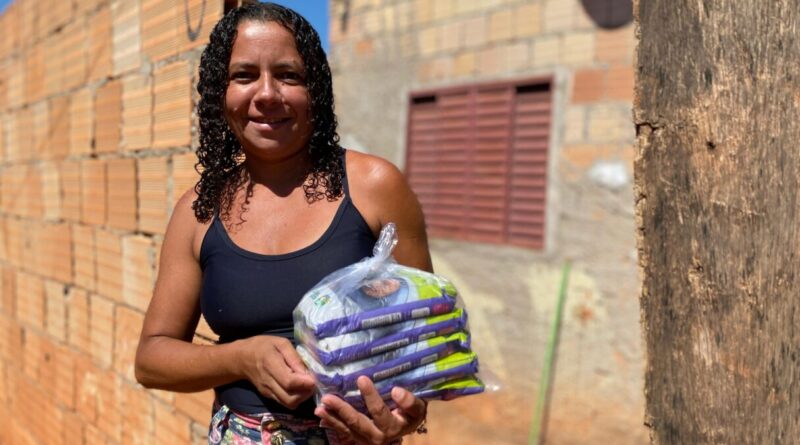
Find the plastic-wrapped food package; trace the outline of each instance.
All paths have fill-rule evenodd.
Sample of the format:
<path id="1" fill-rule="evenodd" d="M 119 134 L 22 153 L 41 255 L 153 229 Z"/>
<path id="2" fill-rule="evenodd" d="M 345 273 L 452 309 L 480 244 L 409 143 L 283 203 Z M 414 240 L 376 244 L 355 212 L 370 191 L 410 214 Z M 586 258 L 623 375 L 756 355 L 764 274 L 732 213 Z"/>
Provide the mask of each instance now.
<path id="1" fill-rule="evenodd" d="M 423 318 L 452 311 L 456 304 L 457 291 L 449 281 L 437 275 L 395 263 L 389 254 L 397 241 L 394 225 L 390 223 L 382 232 L 371 257 L 335 272 L 325 278 L 303 297 L 293 313 L 296 328 L 316 338 L 323 338 L 396 323 L 407 320 Z"/>
<path id="2" fill-rule="evenodd" d="M 433 337 L 445 335 L 455 332 L 465 330 L 467 321 L 466 311 L 461 308 L 457 308 L 452 312 L 422 319 L 418 319 L 371 329 L 353 332 L 337 336 L 320 339 L 316 339 L 306 331 L 296 330 L 295 334 L 297 339 L 306 346 L 308 351 L 322 364 L 330 366 L 343 364 L 410 345 Z"/>
<path id="3" fill-rule="evenodd" d="M 299 342 L 298 352 L 317 379 L 320 395 L 330 393 L 338 395 L 358 408 L 365 409 L 355 382 L 363 374 L 373 380 L 379 393 L 388 400 L 392 387 L 401 386 L 427 399 L 447 399 L 483 391 L 484 386 L 475 375 L 478 371 L 478 359 L 470 349 L 470 340 L 467 328 L 467 313 L 460 301 L 456 289 L 449 280 L 431 273 L 396 264 L 390 254 L 397 242 L 395 226 L 389 223 L 382 231 L 371 257 L 329 275 L 305 295 L 293 312 L 295 337 Z"/>
<path id="4" fill-rule="evenodd" d="M 482 393 L 486 390 L 486 386 L 481 379 L 474 375 L 469 376 L 428 382 L 412 387 L 405 388 L 419 398 L 427 400 L 441 400 L 445 401 L 454 399 L 460 397 Z M 350 397 L 349 402 L 358 410 L 366 411 L 364 401 L 352 393 Z M 382 397 L 389 407 L 389 409 L 394 409 L 396 405 L 391 398 L 390 393 L 383 393 Z"/>
<path id="5" fill-rule="evenodd" d="M 375 383 L 376 388 L 383 398 L 388 398 L 392 388 L 398 386 L 409 389 L 413 392 L 413 389 L 421 390 L 432 387 L 442 382 L 449 380 L 471 376 L 478 372 L 478 361 L 475 352 L 457 352 L 435 362 L 408 371 Z M 362 399 L 359 390 L 355 389 L 344 394 L 343 398 L 351 404 L 357 407 Z"/>
<path id="6" fill-rule="evenodd" d="M 325 392 L 336 392 L 343 393 L 356 387 L 356 379 L 360 376 L 365 375 L 375 382 L 385 379 L 404 372 L 436 361 L 459 351 L 468 351 L 470 342 L 469 334 L 465 332 L 457 332 L 446 336 L 439 336 L 387 352 L 338 366 L 325 366 L 317 362 L 310 352 L 303 346 L 298 346 L 297 350 L 310 369 L 316 376 L 320 384 Z"/>

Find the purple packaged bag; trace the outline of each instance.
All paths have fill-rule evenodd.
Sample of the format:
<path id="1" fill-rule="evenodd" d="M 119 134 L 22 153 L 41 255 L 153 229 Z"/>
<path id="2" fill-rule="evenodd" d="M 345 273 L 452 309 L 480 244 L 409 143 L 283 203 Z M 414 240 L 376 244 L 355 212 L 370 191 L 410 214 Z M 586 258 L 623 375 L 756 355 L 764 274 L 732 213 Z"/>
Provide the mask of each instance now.
<path id="1" fill-rule="evenodd" d="M 457 352 L 432 363 L 375 383 L 378 393 L 385 399 L 389 396 L 392 388 L 396 386 L 407 388 L 417 388 L 424 389 L 427 385 L 431 387 L 443 382 L 476 374 L 478 370 L 478 361 L 475 352 Z M 344 394 L 343 399 L 355 407 L 364 403 L 359 390 L 353 390 Z"/>
<path id="2" fill-rule="evenodd" d="M 371 257 L 332 273 L 305 294 L 293 312 L 295 329 L 306 332 L 307 336 L 319 339 L 449 312 L 456 308 L 458 292 L 450 281 L 440 276 L 421 270 L 396 264 L 391 257 L 391 252 L 397 242 L 396 229 L 394 223 L 389 223 L 382 230 Z"/>
<path id="3" fill-rule="evenodd" d="M 420 319 L 344 334 L 339 336 L 317 339 L 310 333 L 295 326 L 295 336 L 320 363 L 327 366 L 339 365 L 386 352 L 438 336 L 448 335 L 458 331 L 466 330 L 467 320 L 467 313 L 463 308 L 458 308 L 452 312 L 446 314 Z"/>
<path id="4" fill-rule="evenodd" d="M 468 351 L 470 343 L 469 333 L 461 331 L 450 335 L 436 337 L 409 345 L 395 350 L 338 366 L 327 367 L 317 362 L 306 348 L 301 345 L 297 347 L 298 352 L 309 368 L 315 375 L 321 390 L 325 393 L 344 393 L 349 390 L 356 388 L 356 379 L 360 376 L 364 375 L 376 382 L 427 364 L 434 362 L 458 351 Z"/>

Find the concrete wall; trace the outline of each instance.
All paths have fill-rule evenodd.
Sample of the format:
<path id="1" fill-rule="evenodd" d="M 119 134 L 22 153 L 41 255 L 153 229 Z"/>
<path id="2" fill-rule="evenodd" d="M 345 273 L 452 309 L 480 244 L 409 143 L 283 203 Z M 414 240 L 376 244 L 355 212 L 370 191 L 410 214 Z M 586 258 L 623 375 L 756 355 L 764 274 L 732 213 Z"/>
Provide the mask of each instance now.
<path id="1" fill-rule="evenodd" d="M 164 0 L 16 0 L 0 18 L 0 272 L 0 444 L 95 444 L 102 443 L 147 444 L 205 443 L 212 392 L 188 395 L 144 390 L 133 379 L 133 357 L 157 270 L 158 254 L 171 208 L 180 194 L 196 181 L 192 148 L 196 143 L 193 115 L 195 73 L 203 43 L 222 11 L 223 0 L 176 2 Z M 193 41 L 186 28 L 200 33 Z M 200 332 L 210 337 L 207 325 Z"/>
<path id="2" fill-rule="evenodd" d="M 631 183 L 634 130 L 631 122 L 634 40 L 633 24 L 613 30 L 600 29 L 586 14 L 578 0 L 336 0 L 331 5 L 331 49 L 337 109 L 344 146 L 385 156 L 402 167 L 404 163 L 409 92 L 417 90 L 501 79 L 553 75 L 556 79 L 549 190 L 547 248 L 539 251 L 438 239 L 431 241 L 435 269 L 456 281 L 470 310 L 472 328 L 482 365 L 502 388 L 493 393 L 434 406 L 429 437 L 412 438 L 411 444 L 526 443 L 556 301 L 561 265 L 569 259 L 573 265 L 549 411 L 547 444 L 646 443 L 643 421 L 643 362 L 639 325 L 638 292 Z"/>

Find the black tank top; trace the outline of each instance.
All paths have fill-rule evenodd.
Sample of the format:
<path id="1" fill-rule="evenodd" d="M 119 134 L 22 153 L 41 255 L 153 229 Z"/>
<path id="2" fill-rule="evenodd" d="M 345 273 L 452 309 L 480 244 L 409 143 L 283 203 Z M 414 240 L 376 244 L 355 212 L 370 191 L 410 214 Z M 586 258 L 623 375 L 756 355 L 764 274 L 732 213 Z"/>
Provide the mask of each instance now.
<path id="1" fill-rule="evenodd" d="M 200 253 L 200 263 L 203 272 L 201 302 L 202 313 L 212 330 L 220 336 L 219 343 L 226 343 L 260 334 L 276 335 L 289 339 L 294 345 L 292 311 L 305 293 L 327 275 L 371 255 L 376 239 L 360 212 L 352 205 L 345 172 L 343 179 L 344 195 L 330 226 L 316 242 L 298 251 L 277 255 L 264 255 L 242 249 L 231 240 L 219 218 L 215 217 L 203 240 Z M 268 398 L 261 396 L 251 383 L 243 380 L 215 388 L 217 400 L 236 411 L 252 414 L 266 412 L 290 413 L 298 416 L 313 417 L 314 403 L 311 399 L 293 411 Z"/>

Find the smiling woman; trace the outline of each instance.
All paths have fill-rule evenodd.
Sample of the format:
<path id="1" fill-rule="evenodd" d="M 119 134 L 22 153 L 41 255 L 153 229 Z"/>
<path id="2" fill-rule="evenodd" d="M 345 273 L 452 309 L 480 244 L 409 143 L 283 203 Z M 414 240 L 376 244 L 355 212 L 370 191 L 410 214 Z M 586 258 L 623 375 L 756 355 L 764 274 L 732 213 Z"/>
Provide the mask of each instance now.
<path id="1" fill-rule="evenodd" d="M 431 271 L 431 263 L 420 205 L 399 170 L 383 159 L 346 150 L 338 144 L 330 69 L 316 32 L 304 18 L 292 10 L 272 3 L 251 3 L 229 11 L 215 27 L 201 59 L 198 85 L 199 145 L 197 153 L 202 172 L 199 182 L 178 201 L 164 237 L 158 279 L 144 322 L 136 359 L 136 379 L 147 387 L 189 392 L 215 388 L 216 399 L 208 443 L 348 444 L 353 443 L 390 444 L 416 429 L 426 416 L 426 403 L 400 387 L 392 391 L 394 410 L 390 410 L 367 377 L 358 383 L 371 415 L 363 415 L 342 399 L 325 396 L 320 406 L 314 404 L 315 382 L 294 347 L 292 311 L 304 294 L 328 274 L 369 256 L 381 228 L 394 221 L 400 240 L 393 253 L 398 263 Z M 201 313 L 220 339 L 217 345 L 207 346 L 190 343 Z"/>

